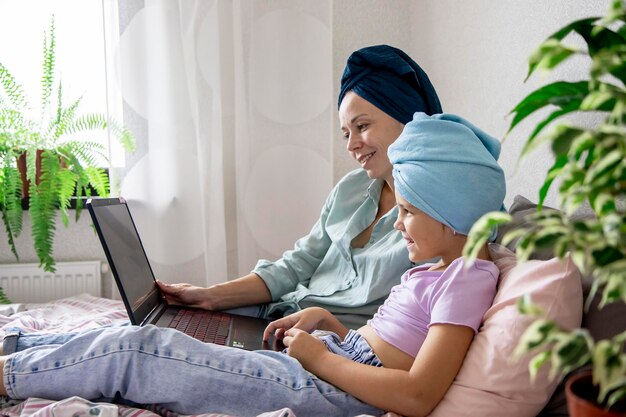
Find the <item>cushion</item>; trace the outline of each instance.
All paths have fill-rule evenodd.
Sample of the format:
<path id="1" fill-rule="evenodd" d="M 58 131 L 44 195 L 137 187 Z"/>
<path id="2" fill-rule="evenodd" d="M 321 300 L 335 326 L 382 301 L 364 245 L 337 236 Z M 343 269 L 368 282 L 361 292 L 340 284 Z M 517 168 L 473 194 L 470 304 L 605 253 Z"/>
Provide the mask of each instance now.
<path id="1" fill-rule="evenodd" d="M 547 367 L 541 370 L 534 384 L 530 381 L 528 363 L 532 355 L 526 355 L 519 360 L 513 359 L 513 353 L 522 334 L 534 319 L 518 312 L 516 304 L 519 298 L 529 292 L 534 303 L 543 308 L 547 316 L 565 328 L 570 329 L 580 326 L 582 313 L 582 289 L 580 273 L 569 259 L 561 261 L 555 258 L 547 260 L 531 260 L 518 265 L 514 253 L 499 244 L 491 244 L 489 249 L 492 258 L 501 271 L 498 288 L 493 304 L 485 314 L 483 322 L 469 350 L 457 377 L 441 402 L 431 414 L 432 417 L 467 416 L 498 417 L 504 416 L 535 417 L 547 402 L 558 384 L 558 380 L 549 380 Z"/>
<path id="2" fill-rule="evenodd" d="M 590 307 L 583 315 L 582 327 L 587 329 L 595 340 L 612 337 L 626 330 L 626 323 L 623 319 L 626 315 L 626 303 L 613 303 L 601 309 L 597 308 L 602 294 L 598 293 L 591 302 Z M 525 216 L 536 211 L 537 205 L 522 196 L 516 195 L 509 211 L 513 216 L 513 223 L 505 226 L 498 232 L 498 243 L 504 234 L 514 226 L 526 223 Z M 561 417 L 568 416 L 564 388 L 564 383 L 560 383 L 551 399 L 539 415 L 541 417 Z M 595 214 L 588 204 L 583 204 L 572 214 L 571 219 L 577 220 L 581 219 L 592 218 Z M 550 259 L 554 254 L 548 249 L 543 249 L 532 254 L 530 259 Z M 586 275 L 583 279 L 583 296 L 586 300 L 592 283 L 592 278 Z M 510 249 L 515 250 L 515 241 L 506 246 Z M 554 208 L 544 207 L 550 210 Z"/>
<path id="3" fill-rule="evenodd" d="M 501 243 L 503 236 L 509 231 L 519 227 L 528 225 L 529 223 L 526 219 L 527 216 L 537 211 L 537 205 L 524 197 L 519 195 L 516 195 L 513 202 L 508 211 L 512 215 L 513 219 L 510 223 L 499 227 L 496 243 Z M 554 257 L 554 252 L 550 249 L 541 249 L 532 253 L 530 257 L 532 259 L 538 259 L 547 260 Z M 506 247 L 512 251 L 515 251 L 517 244 L 517 239 L 509 243 Z M 552 208 L 544 205 L 543 210 L 555 210 Z"/>
<path id="4" fill-rule="evenodd" d="M 512 215 L 513 219 L 510 223 L 500 227 L 496 239 L 496 243 L 501 243 L 503 237 L 508 231 L 529 224 L 525 217 L 537 211 L 537 204 L 520 195 L 516 195 L 512 204 L 509 208 L 508 212 Z M 576 220 L 588 218 L 592 218 L 595 214 L 587 202 L 578 207 L 570 217 L 571 219 Z M 538 259 L 547 260 L 554 257 L 554 251 L 550 248 L 543 248 L 537 250 L 531 254 L 530 259 Z M 512 251 L 515 251 L 517 240 L 513 240 L 506 247 Z M 544 205 L 542 210 L 555 210 L 557 209 Z"/>

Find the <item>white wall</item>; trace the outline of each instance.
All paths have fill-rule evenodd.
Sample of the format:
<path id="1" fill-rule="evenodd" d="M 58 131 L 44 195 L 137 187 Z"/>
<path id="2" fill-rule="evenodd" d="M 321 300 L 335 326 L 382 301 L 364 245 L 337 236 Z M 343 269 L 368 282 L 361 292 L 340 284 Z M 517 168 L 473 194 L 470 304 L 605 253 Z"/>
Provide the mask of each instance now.
<path id="1" fill-rule="evenodd" d="M 608 0 L 523 0 L 475 0 L 470 2 L 457 0 L 440 0 L 436 2 L 421 1 L 416 4 L 412 12 L 414 23 L 413 27 L 414 51 L 426 68 L 439 92 L 445 111 L 461 114 L 497 137 L 503 137 L 512 118 L 506 116 L 514 106 L 533 89 L 554 79 L 578 80 L 585 75 L 588 65 L 583 61 L 568 63 L 551 75 L 535 74 L 524 84 L 528 57 L 542 41 L 567 23 L 584 17 L 602 15 L 608 10 Z M 521 125 L 504 141 L 500 160 L 507 174 L 507 203 L 516 194 L 522 194 L 536 201 L 545 173 L 553 161 L 548 149 L 539 150 L 518 163 L 518 156 L 537 118 Z M 551 192 L 548 204 L 556 205 L 555 193 Z"/>
<path id="2" fill-rule="evenodd" d="M 531 52 L 547 37 L 567 23 L 580 18 L 605 14 L 610 0 L 438 0 L 417 0 L 410 3 L 410 10 L 402 9 L 407 6 L 405 1 L 371 2 L 380 7 L 371 8 L 371 3 L 358 8 L 354 3 L 345 7 L 345 15 L 335 15 L 335 47 L 346 43 L 355 47 L 364 46 L 371 42 L 391 41 L 411 55 L 426 71 L 438 92 L 444 111 L 462 115 L 494 136 L 502 138 L 510 123 L 509 111 L 529 92 L 555 78 L 535 75 L 525 84 L 527 60 Z M 504 142 L 500 161 L 506 171 L 508 189 L 506 203 L 510 204 L 515 194 L 521 194 L 535 201 L 546 171 L 553 162 L 548 149 L 540 149 L 517 165 L 519 152 L 534 123 L 530 122 L 519 126 Z M 335 146 L 335 181 L 355 166 L 346 153 Z M 563 69 L 558 69 L 554 75 L 560 79 L 576 80 L 586 72 L 585 62 L 578 61 Z M 384 26 L 390 30 L 378 40 L 372 40 L 372 26 L 369 21 L 384 8 L 384 16 L 395 12 L 397 21 L 381 20 L 373 32 L 377 36 Z M 556 204 L 555 194 L 550 193 L 548 204 Z M 348 35 L 350 40 L 336 39 L 341 35 Z M 339 79 L 341 73 L 335 69 L 335 78 Z M 335 7 L 336 11 L 343 12 L 344 8 Z"/>

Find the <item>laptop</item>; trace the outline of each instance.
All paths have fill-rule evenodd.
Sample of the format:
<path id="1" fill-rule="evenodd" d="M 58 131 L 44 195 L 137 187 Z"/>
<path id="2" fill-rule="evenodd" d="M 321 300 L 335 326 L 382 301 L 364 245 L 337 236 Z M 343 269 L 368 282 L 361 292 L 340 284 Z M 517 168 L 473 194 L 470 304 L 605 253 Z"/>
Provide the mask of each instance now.
<path id="1" fill-rule="evenodd" d="M 90 198 L 86 204 L 114 277 L 132 325 L 142 325 L 153 324 L 160 327 L 175 328 L 204 342 L 213 343 L 250 350 L 272 349 L 277 350 L 284 348 L 281 342 L 272 338 L 267 342 L 263 342 L 262 335 L 265 328 L 270 321 L 262 319 L 194 308 L 167 304 L 158 286 L 126 201 L 120 198 Z"/>

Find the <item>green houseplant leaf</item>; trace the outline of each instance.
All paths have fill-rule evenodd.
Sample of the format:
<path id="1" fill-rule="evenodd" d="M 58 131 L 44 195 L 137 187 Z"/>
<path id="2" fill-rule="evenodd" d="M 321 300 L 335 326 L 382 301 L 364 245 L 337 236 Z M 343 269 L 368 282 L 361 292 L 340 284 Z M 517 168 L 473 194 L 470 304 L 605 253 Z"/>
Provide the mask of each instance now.
<path id="1" fill-rule="evenodd" d="M 511 221 L 511 217 L 508 213 L 500 212 L 491 212 L 484 216 L 477 222 L 474 224 L 468 237 L 468 241 L 463 250 L 463 256 L 465 256 L 469 259 L 475 259 L 480 250 L 489 239 L 499 225 L 505 224 Z"/>
<path id="2" fill-rule="evenodd" d="M 60 212 L 62 222 L 66 227 L 69 222 L 69 209 L 75 200 L 76 220 L 80 215 L 83 204 L 82 199 L 91 195 L 92 189 L 102 196 L 109 195 L 109 182 L 107 172 L 98 165 L 100 161 L 108 159 L 104 147 L 90 138 L 94 132 L 107 130 L 120 141 L 126 151 L 134 151 L 134 139 L 132 133 L 120 123 L 98 113 L 80 114 L 81 97 L 70 101 L 65 100 L 63 84 L 56 77 L 56 52 L 55 23 L 52 17 L 49 29 L 43 36 L 43 54 L 39 119 L 30 119 L 29 103 L 23 88 L 4 65 L 0 63 L 0 186 L 0 207 L 9 245 L 18 260 L 14 239 L 22 232 L 22 188 L 27 189 L 29 197 L 29 211 L 32 221 L 33 244 L 41 265 L 46 271 L 54 271 L 53 245 L 56 226 L 56 212 Z M 25 173 L 23 177 L 18 173 L 18 160 L 24 161 Z"/>
<path id="3" fill-rule="evenodd" d="M 564 114 L 578 109 L 580 104 L 589 92 L 588 86 L 588 82 L 572 82 L 558 81 L 536 89 L 524 98 L 511 112 L 514 116 L 513 120 L 509 128 L 509 132 L 519 124 L 523 120 L 536 111 L 547 106 L 551 105 L 559 107 L 562 111 L 567 110 Z M 541 129 L 538 129 L 531 137 L 537 136 Z M 539 125 L 542 129 L 546 124 Z M 548 118 L 554 119 L 556 116 Z"/>
<path id="4" fill-rule="evenodd" d="M 524 157 L 541 145 L 549 145 L 555 161 L 547 171 L 539 195 L 538 211 L 526 216 L 522 224 L 513 228 L 502 239 L 503 244 L 515 244 L 518 261 L 526 261 L 537 249 L 550 248 L 558 258 L 569 256 L 579 270 L 593 279 L 592 289 L 586 304 L 588 309 L 595 294 L 601 294 L 600 308 L 610 303 L 626 303 L 626 7 L 624 0 L 614 0 L 606 16 L 586 18 L 570 23 L 546 39 L 529 58 L 528 78 L 538 70 L 550 71 L 567 63 L 574 55 L 584 56 L 591 60 L 587 77 L 577 81 L 555 81 L 538 88 L 526 96 L 511 112 L 512 118 L 507 135 L 539 110 L 547 111 L 547 115 L 537 122 L 527 138 L 520 158 Z M 585 364 L 592 364 L 594 382 L 598 387 L 597 403 L 603 407 L 610 407 L 626 398 L 626 355 L 624 351 L 625 332 L 610 339 L 595 341 L 585 329 L 563 329 L 543 316 L 527 299 L 517 305 L 520 311 L 538 318 L 527 330 L 519 342 L 517 356 L 533 353 L 528 368 L 532 379 L 542 366 L 550 366 L 552 376 L 562 375 Z M 490 212 L 481 219 L 470 233 L 464 254 L 469 257 L 476 256 L 475 243 L 484 241 L 489 223 L 494 221 Z M 557 182 L 560 211 L 542 209 L 548 190 Z M 578 111 L 593 113 L 595 122 L 581 126 L 571 125 Z M 583 202 L 593 210 L 593 217 L 580 219 L 572 215 Z M 586 48 L 571 47 L 564 43 L 569 36 L 576 36 L 584 41 Z"/>

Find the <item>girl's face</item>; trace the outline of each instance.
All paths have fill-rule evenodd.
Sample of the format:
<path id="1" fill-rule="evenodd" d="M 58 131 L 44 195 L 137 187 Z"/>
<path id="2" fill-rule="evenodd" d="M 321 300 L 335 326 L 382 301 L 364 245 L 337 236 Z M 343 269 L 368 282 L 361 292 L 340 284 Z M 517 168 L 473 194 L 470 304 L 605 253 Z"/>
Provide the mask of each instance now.
<path id="1" fill-rule="evenodd" d="M 399 210 L 397 219 L 394 225 L 395 229 L 399 230 L 406 241 L 409 254 L 409 259 L 413 262 L 422 261 L 441 256 L 446 251 L 448 230 L 446 226 L 426 214 L 412 205 L 406 200 L 396 191 L 395 193 L 397 205 Z"/>
<path id="2" fill-rule="evenodd" d="M 346 146 L 349 153 L 367 173 L 370 178 L 392 181 L 392 168 L 387 155 L 387 149 L 398 137 L 405 126 L 350 90 L 344 97 L 339 109 L 339 115 L 341 130 L 346 141 Z"/>

